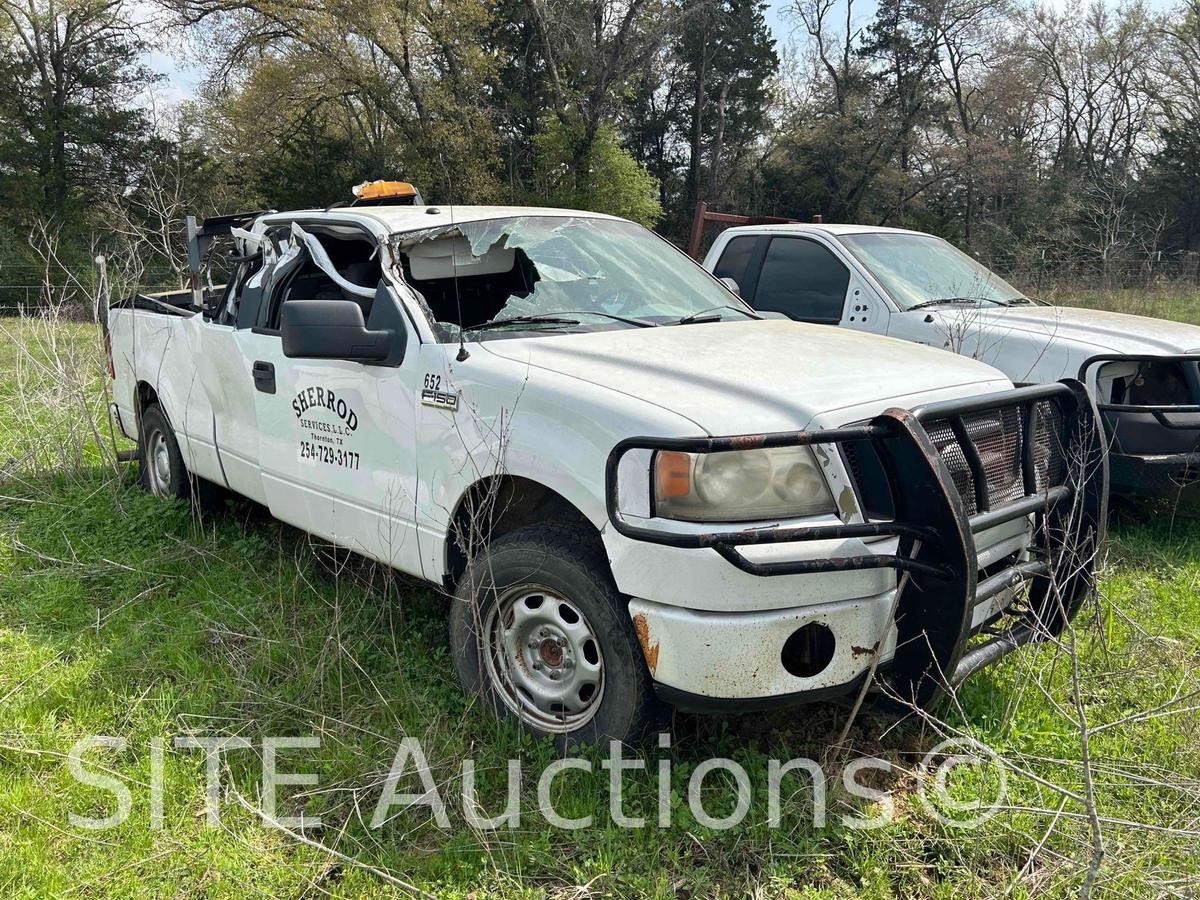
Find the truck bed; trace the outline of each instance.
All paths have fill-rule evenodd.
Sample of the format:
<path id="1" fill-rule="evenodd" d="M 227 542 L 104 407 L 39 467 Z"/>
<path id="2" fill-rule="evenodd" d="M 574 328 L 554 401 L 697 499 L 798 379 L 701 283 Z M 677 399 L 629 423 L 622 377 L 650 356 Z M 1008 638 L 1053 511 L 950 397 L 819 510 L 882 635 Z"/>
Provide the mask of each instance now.
<path id="1" fill-rule="evenodd" d="M 166 315 L 191 316 L 197 312 L 192 303 L 192 293 L 188 288 L 168 291 L 149 293 L 138 293 L 110 304 L 110 309 L 137 309 L 161 313 Z M 211 295 L 219 295 L 223 290 L 223 286 L 218 286 L 205 293 L 205 302 L 207 305 Z"/>

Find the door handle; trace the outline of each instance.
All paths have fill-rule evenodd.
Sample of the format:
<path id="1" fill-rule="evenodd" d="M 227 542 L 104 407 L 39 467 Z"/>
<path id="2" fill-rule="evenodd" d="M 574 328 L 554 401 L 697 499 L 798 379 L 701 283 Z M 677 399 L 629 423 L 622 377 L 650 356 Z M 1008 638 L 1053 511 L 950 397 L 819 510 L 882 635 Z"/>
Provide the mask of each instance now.
<path id="1" fill-rule="evenodd" d="M 252 373 L 256 389 L 261 392 L 269 394 L 276 394 L 275 369 L 273 363 L 262 361 L 254 361 L 252 368 Z"/>

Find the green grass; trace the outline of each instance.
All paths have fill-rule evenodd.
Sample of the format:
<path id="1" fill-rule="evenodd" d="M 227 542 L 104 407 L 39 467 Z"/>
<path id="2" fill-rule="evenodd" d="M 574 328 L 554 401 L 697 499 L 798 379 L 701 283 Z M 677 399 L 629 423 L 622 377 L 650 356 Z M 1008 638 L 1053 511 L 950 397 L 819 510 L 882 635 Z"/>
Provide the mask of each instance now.
<path id="1" fill-rule="evenodd" d="M 1109 310 L 1200 325 L 1200 284 L 1188 288 L 1171 285 L 1164 286 L 1106 290 L 1092 289 L 1049 289 L 1039 295 L 1052 302 L 1064 305 Z"/>
<path id="2" fill-rule="evenodd" d="M 537 812 L 536 777 L 555 752 L 469 705 L 456 685 L 446 648 L 444 600 L 430 589 L 323 547 L 247 505 L 233 503 L 211 517 L 152 499 L 135 487 L 133 467 L 112 467 L 79 419 L 103 410 L 101 400 L 63 411 L 60 365 L 32 369 L 20 342 L 44 362 L 50 351 L 23 326 L 10 326 L 0 349 L 0 432 L 11 451 L 0 499 L 0 896 L 385 896 L 403 892 L 379 871 L 439 896 L 581 897 L 599 895 L 834 898 L 1064 896 L 1078 892 L 1090 852 L 1084 807 L 1036 780 L 1081 791 L 1080 747 L 1068 658 L 1048 647 L 1017 655 L 971 681 L 947 717 L 1019 767 L 1009 778 L 1010 809 L 973 832 L 940 825 L 918 800 L 913 778 L 901 770 L 871 782 L 891 789 L 899 815 L 881 830 L 855 831 L 840 821 L 839 812 L 874 810 L 831 786 L 829 828 L 811 828 L 803 782 L 787 782 L 780 829 L 767 828 L 766 759 L 823 758 L 844 723 L 845 708 L 821 704 L 783 714 L 718 719 L 678 716 L 671 750 L 646 749 L 649 772 L 626 774 L 625 809 L 654 817 L 657 759 L 671 760 L 672 826 L 629 831 L 609 824 L 606 773 L 568 773 L 558 782 L 557 807 L 563 816 L 594 815 L 594 826 L 576 832 L 553 829 Z M 1094 727 L 1180 700 L 1163 714 L 1117 724 L 1092 736 L 1091 751 L 1099 814 L 1110 819 L 1194 832 L 1200 800 L 1200 720 L 1190 693 L 1200 689 L 1200 527 L 1192 523 L 1123 527 L 1112 545 L 1100 601 L 1079 621 L 1080 699 Z M 205 767 L 200 753 L 170 746 L 179 735 L 319 735 L 321 749 L 285 753 L 285 764 L 320 775 L 316 788 L 283 787 L 279 813 L 322 816 L 325 828 L 312 836 L 350 861 L 266 827 L 251 809 L 261 803 L 261 748 L 228 754 L 219 828 L 205 824 Z M 1098 896 L 1194 895 L 1200 885 L 1197 837 L 1106 822 Z M 367 824 L 400 739 L 417 735 L 450 807 L 451 829 L 440 830 L 423 811 L 402 813 L 378 830 Z M 753 779 L 753 805 L 742 826 L 718 833 L 695 822 L 685 804 L 689 774 L 704 758 L 725 756 L 740 762 Z M 99 817 L 114 811 L 112 794 L 74 781 L 63 756 L 78 739 L 92 733 L 122 737 L 129 747 L 87 754 L 128 786 L 134 803 L 127 822 L 109 831 L 87 831 L 70 825 L 69 814 Z M 830 773 L 857 756 L 876 754 L 906 769 L 939 740 L 935 732 L 861 716 Z M 523 761 L 521 826 L 490 832 L 469 829 L 458 806 L 459 764 L 474 757 L 486 811 L 503 807 L 506 759 Z M 151 740 L 165 737 L 163 828 L 150 829 Z M 81 326 L 59 325 L 55 334 L 75 358 L 95 361 L 95 334 Z M 714 775 L 710 813 L 724 814 L 731 802 Z M 100 379 L 84 365 L 79 395 L 100 397 Z M 953 783 L 963 797 L 990 786 L 983 774 Z"/>

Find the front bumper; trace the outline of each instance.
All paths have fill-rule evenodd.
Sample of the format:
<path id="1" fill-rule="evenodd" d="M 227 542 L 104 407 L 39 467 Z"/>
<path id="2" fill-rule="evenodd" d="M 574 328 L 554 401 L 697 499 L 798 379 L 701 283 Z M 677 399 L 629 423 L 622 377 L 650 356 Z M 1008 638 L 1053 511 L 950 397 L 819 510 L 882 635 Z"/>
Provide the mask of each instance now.
<path id="1" fill-rule="evenodd" d="M 896 588 L 876 596 L 789 609 L 742 612 L 718 612 L 686 609 L 633 598 L 629 610 L 660 695 L 696 712 L 719 707 L 722 701 L 755 709 L 836 696 L 858 683 L 868 669 L 877 643 L 881 660 L 891 660 L 895 649 L 895 631 L 889 620 Z M 824 628 L 833 639 L 831 659 L 819 672 L 811 675 L 789 671 L 786 648 L 791 637 L 802 629 Z"/>
<path id="2" fill-rule="evenodd" d="M 1162 500 L 1192 509 L 1200 507 L 1200 450 L 1191 452 L 1172 454 L 1130 454 L 1111 452 L 1109 456 L 1112 494 L 1139 500 Z"/>
<path id="3" fill-rule="evenodd" d="M 891 409 L 865 425 L 820 431 L 696 439 L 633 438 L 616 445 L 608 461 L 608 512 L 615 532 L 632 541 L 685 550 L 709 548 L 740 574 L 758 577 L 862 575 L 888 569 L 901 576 L 869 595 L 786 609 L 728 612 L 690 609 L 633 598 L 630 608 L 647 663 L 664 696 L 689 707 L 738 705 L 745 710 L 770 703 L 809 700 L 854 689 L 877 658 L 885 690 L 922 707 L 981 667 L 1030 640 L 1062 629 L 1092 587 L 1092 560 L 1104 530 L 1107 469 L 1094 410 L 1081 383 L 1065 381 L 907 410 Z M 622 456 L 631 450 L 682 450 L 692 452 L 869 441 L 885 469 L 894 500 L 894 515 L 887 520 L 691 533 L 672 532 L 623 517 L 618 508 L 617 472 Z M 965 422 L 969 415 L 1000 408 L 1017 409 L 1023 417 L 1021 464 L 1025 495 L 994 506 L 988 493 L 985 464 Z M 1038 485 L 1034 441 L 1035 407 L 1048 401 L 1059 406 L 1063 457 L 1070 460 L 1062 484 Z M 1027 582 L 1030 586 L 1027 618 L 988 643 L 986 652 L 967 645 L 989 617 L 978 612 Z M 969 512 L 941 453 L 921 423 L 950 424 L 976 481 Z M 834 650 L 817 672 L 787 664 L 785 644 L 801 629 L 814 623 L 829 630 Z M 976 538 L 1010 526 L 1022 531 L 1033 519 L 1034 538 L 1016 543 L 1025 549 L 989 566 L 977 549 Z M 746 548 L 818 540 L 853 552 L 790 559 L 751 553 Z"/>
<path id="4" fill-rule="evenodd" d="M 1200 498 L 1200 421 L 1200 404 L 1134 404 L 1097 401 L 1097 409 L 1109 438 L 1111 487 L 1114 494 L 1137 500 L 1164 500 L 1174 504 L 1195 505 Z M 1200 361 L 1200 353 L 1171 356 L 1148 355 L 1101 354 L 1090 358 L 1080 367 L 1080 380 L 1087 384 L 1094 373 L 1098 378 L 1105 363 L 1178 363 L 1192 396 L 1200 400 L 1200 375 L 1194 365 Z"/>

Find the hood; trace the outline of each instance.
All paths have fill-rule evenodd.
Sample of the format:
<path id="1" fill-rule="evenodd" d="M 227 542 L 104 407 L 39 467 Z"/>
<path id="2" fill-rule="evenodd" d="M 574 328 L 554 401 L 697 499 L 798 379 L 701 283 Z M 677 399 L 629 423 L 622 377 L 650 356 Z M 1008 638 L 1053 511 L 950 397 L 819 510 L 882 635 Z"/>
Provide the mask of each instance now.
<path id="1" fill-rule="evenodd" d="M 1093 347 L 1095 353 L 1164 354 L 1184 353 L 1200 349 L 1200 327 L 1167 320 L 1115 312 L 1072 307 L 1018 306 L 1014 307 L 942 309 L 934 313 L 944 321 L 984 325 L 1001 337 L 1005 331 L 1020 332 L 1052 340 L 1071 341 Z"/>
<path id="2" fill-rule="evenodd" d="M 537 337 L 487 340 L 480 345 L 494 355 L 587 381 L 679 413 L 713 435 L 793 430 L 815 425 L 823 427 L 860 420 L 889 408 L 1002 390 L 1011 385 L 1001 372 L 978 361 L 907 342 L 826 326 L 779 320 L 737 321 Z"/>

